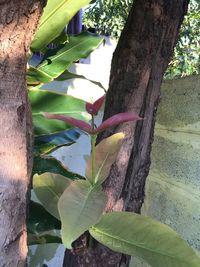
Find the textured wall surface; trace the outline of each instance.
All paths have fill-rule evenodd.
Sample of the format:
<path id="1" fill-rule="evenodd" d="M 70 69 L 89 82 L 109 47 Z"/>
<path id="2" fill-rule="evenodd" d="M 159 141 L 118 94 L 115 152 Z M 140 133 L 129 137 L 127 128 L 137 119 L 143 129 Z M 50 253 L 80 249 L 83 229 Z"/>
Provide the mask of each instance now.
<path id="1" fill-rule="evenodd" d="M 158 112 L 155 135 L 152 153 L 152 162 L 150 172 L 146 184 L 145 192 L 146 196 L 142 210 L 142 214 L 150 216 L 170 226 L 175 230 L 196 249 L 200 251 L 200 75 L 180 79 L 167 81 L 163 83 L 162 90 L 162 96 Z M 148 267 L 144 263 L 132 261 L 132 267 Z"/>

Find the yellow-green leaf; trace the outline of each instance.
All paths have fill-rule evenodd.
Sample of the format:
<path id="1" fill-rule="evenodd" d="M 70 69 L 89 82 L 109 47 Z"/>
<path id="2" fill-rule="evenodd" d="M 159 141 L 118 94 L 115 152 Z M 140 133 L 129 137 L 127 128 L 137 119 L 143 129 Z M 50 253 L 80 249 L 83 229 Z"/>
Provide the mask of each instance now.
<path id="1" fill-rule="evenodd" d="M 35 174 L 33 178 L 33 188 L 35 193 L 37 197 L 48 212 L 55 217 L 60 220 L 60 217 L 58 211 L 57 204 L 60 197 L 65 189 L 70 185 L 71 181 L 71 180 L 64 176 L 58 174 L 48 173 L 49 172 L 39 175 Z"/>
<path id="2" fill-rule="evenodd" d="M 82 234 L 86 231 L 93 225 L 98 222 L 101 216 L 107 200 L 106 195 L 102 190 L 101 187 L 92 187 L 87 181 L 79 180 L 71 183 L 64 192 L 60 198 L 58 204 L 58 208 L 60 215 L 62 227 L 61 228 L 61 233 L 62 239 L 64 246 L 70 249 L 71 247 L 71 243 L 74 241 Z"/>
<path id="3" fill-rule="evenodd" d="M 153 267 L 200 267 L 200 259 L 192 248 L 174 231 L 169 227 L 151 218 L 129 212 L 114 212 L 104 215 L 101 219 L 98 224 L 90 228 L 90 234 L 98 241 L 104 245 L 115 251 L 127 254 L 141 258 Z"/>
<path id="4" fill-rule="evenodd" d="M 109 174 L 111 166 L 114 162 L 115 160 L 124 138 L 124 134 L 122 133 L 117 133 L 103 140 L 96 146 L 95 151 L 95 162 L 94 173 L 95 179 L 93 182 L 92 173 L 92 157 L 91 157 L 87 160 L 86 173 L 86 177 L 91 184 L 97 183 L 100 184 L 106 179 Z"/>

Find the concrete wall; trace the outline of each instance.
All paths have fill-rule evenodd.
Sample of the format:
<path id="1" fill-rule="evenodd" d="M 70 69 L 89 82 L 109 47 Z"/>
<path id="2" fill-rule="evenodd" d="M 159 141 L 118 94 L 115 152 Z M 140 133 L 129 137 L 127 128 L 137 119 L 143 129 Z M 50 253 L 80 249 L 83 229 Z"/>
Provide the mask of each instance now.
<path id="1" fill-rule="evenodd" d="M 176 80 L 165 81 L 162 87 L 162 99 L 158 111 L 155 135 L 152 153 L 152 162 L 150 172 L 146 183 L 145 192 L 146 196 L 142 210 L 142 214 L 152 217 L 170 226 L 180 234 L 194 248 L 200 251 L 200 75 Z M 133 260 L 131 267 L 146 267 L 149 265 Z"/>

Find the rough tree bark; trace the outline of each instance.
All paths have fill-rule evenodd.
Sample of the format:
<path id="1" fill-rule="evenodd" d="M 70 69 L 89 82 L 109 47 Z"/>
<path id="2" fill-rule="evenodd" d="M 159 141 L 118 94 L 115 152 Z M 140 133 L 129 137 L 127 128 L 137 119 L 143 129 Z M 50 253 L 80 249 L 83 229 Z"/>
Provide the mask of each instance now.
<path id="1" fill-rule="evenodd" d="M 135 0 L 124 29 L 121 36 L 115 52 L 113 56 L 109 89 L 107 95 L 105 109 L 104 120 L 114 114 L 127 111 L 135 111 L 145 118 L 137 123 L 127 123 L 105 132 L 99 137 L 98 141 L 116 132 L 122 131 L 126 134 L 126 138 L 123 144 L 117 159 L 104 186 L 109 198 L 106 209 L 107 212 L 114 210 L 125 210 L 137 212 L 139 213 L 143 202 L 145 181 L 149 171 L 151 146 L 153 140 L 153 136 L 156 112 L 160 95 L 160 88 L 164 73 L 171 58 L 181 24 L 186 13 L 189 0 Z M 77 255 L 76 251 L 76 247 L 83 243 L 86 237 L 74 243 L 75 252 L 66 251 L 64 265 L 68 267 L 72 266 L 103 267 L 111 266 L 113 267 L 129 265 L 129 257 L 113 252 L 97 243 L 93 250 L 82 255 Z"/>
<path id="2" fill-rule="evenodd" d="M 41 0 L 0 0 L 0 128 L 1 126 L 0 135 L 0 210 L 1 214 L 0 219 L 0 266 L 11 267 L 17 266 L 20 267 L 26 265 L 27 247 L 26 222 L 26 214 L 32 164 L 32 137 L 31 114 L 27 98 L 26 81 L 26 72 L 27 58 L 30 44 L 42 10 Z"/>

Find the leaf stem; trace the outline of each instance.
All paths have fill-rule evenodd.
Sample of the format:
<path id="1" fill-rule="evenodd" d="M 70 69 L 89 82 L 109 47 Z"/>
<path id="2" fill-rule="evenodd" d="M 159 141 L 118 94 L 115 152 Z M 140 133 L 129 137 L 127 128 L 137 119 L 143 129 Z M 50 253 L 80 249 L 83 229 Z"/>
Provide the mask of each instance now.
<path id="1" fill-rule="evenodd" d="M 91 142 L 92 158 L 92 179 L 94 185 L 95 183 L 95 147 L 96 139 L 96 135 L 92 134 L 91 137 Z M 92 127 L 93 131 L 95 129 L 94 116 L 93 114 L 92 116 Z"/>

